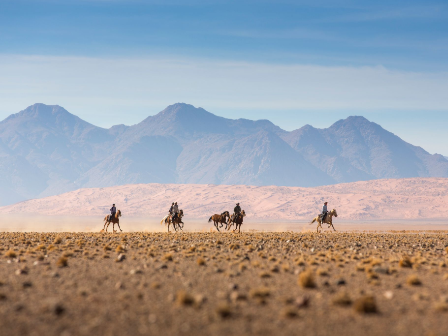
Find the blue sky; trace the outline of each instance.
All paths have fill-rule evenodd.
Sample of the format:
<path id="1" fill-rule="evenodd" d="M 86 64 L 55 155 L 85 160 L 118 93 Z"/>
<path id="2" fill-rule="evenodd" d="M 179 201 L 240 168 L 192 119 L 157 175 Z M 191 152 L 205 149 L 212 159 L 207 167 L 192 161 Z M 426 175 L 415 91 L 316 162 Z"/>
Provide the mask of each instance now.
<path id="1" fill-rule="evenodd" d="M 226 117 L 266 118 L 288 130 L 300 127 L 307 123 L 323 128 L 348 115 L 364 115 L 407 140 L 430 151 L 448 155 L 448 136 L 445 130 L 448 123 L 448 5 L 445 1 L 194 1 L 46 0 L 20 1 L 0 0 L 0 119 L 35 102 L 61 105 L 86 120 L 105 127 L 120 123 L 133 124 L 175 102 L 190 103 Z"/>

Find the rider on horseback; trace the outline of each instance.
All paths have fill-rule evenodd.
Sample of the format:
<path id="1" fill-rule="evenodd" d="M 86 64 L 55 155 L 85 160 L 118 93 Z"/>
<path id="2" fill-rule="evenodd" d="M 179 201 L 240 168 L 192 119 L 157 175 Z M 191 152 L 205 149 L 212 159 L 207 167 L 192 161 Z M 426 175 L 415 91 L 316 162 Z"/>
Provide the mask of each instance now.
<path id="1" fill-rule="evenodd" d="M 173 220 L 177 218 L 179 212 L 179 208 L 177 203 L 176 201 L 172 207 L 172 218 Z"/>
<path id="2" fill-rule="evenodd" d="M 235 221 L 241 213 L 241 208 L 239 204 L 240 203 L 236 203 L 236 205 L 234 209 L 233 220 Z"/>
<path id="3" fill-rule="evenodd" d="M 111 215 L 109 217 L 109 224 L 114 217 L 115 217 L 116 213 L 116 208 L 114 203 L 111 209 L 110 208 Z"/>
<path id="4" fill-rule="evenodd" d="M 327 207 L 328 202 L 324 202 L 324 204 L 322 210 L 322 218 L 321 220 L 323 224 L 325 220 L 328 212 Z"/>
<path id="5" fill-rule="evenodd" d="M 173 202 L 169 210 L 169 214 L 172 215 L 173 215 L 174 202 Z"/>

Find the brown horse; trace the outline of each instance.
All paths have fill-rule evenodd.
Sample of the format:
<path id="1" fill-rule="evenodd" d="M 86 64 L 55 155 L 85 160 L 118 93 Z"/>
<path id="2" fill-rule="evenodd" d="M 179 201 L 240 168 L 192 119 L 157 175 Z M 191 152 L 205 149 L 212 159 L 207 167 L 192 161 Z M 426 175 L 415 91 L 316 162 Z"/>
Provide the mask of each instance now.
<path id="1" fill-rule="evenodd" d="M 227 227 L 227 217 L 230 217 L 230 215 L 228 211 L 226 211 L 221 214 L 215 214 L 209 218 L 208 222 L 209 222 L 213 221 L 216 228 L 220 232 L 219 227 L 222 228 L 225 223 Z M 219 226 L 218 228 L 218 224 L 222 224 Z"/>
<path id="2" fill-rule="evenodd" d="M 237 229 L 239 230 L 238 232 L 240 233 L 242 222 L 243 224 L 243 219 L 246 215 L 245 211 L 243 209 L 242 211 L 239 215 L 235 216 L 233 215 L 229 217 L 228 221 L 227 225 L 228 224 L 227 230 L 229 230 L 233 224 L 235 224 L 235 228 L 233 231 L 234 233 Z M 237 218 L 234 218 L 235 217 Z"/>
<path id="3" fill-rule="evenodd" d="M 332 223 L 332 217 L 338 217 L 338 215 L 335 209 L 329 211 L 326 216 L 325 221 L 322 223 L 322 215 L 319 215 L 313 219 L 309 225 L 310 225 L 315 222 L 318 222 L 317 231 L 319 234 L 319 229 L 320 227 L 322 231 L 323 230 L 322 225 L 323 224 L 328 224 L 328 228 L 332 227 L 335 232 L 336 230 Z"/>
<path id="4" fill-rule="evenodd" d="M 168 232 L 170 232 L 169 229 L 170 225 L 174 225 L 173 226 L 174 229 L 177 233 L 178 229 L 182 231 L 184 224 L 182 221 L 182 217 L 184 216 L 183 211 L 184 210 L 180 210 L 177 217 L 173 220 L 172 216 L 170 215 L 167 216 L 162 219 L 161 224 L 164 222 L 168 227 Z"/>
<path id="5" fill-rule="evenodd" d="M 119 224 L 119 218 L 122 215 L 120 210 L 118 210 L 115 215 L 114 217 L 109 220 L 110 215 L 107 215 L 104 219 L 104 224 L 103 231 L 107 232 L 107 229 L 110 223 L 112 222 L 113 226 L 113 232 L 115 233 L 114 225 L 117 224 L 121 232 L 122 232 L 121 228 Z M 107 227 L 106 225 L 107 223 Z"/>

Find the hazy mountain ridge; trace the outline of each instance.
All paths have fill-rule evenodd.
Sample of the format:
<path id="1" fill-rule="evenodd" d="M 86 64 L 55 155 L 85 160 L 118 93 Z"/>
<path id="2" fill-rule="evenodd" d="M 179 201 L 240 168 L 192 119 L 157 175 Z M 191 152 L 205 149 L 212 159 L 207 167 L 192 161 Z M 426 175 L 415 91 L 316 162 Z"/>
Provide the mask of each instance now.
<path id="1" fill-rule="evenodd" d="M 194 184 L 135 184 L 104 188 L 94 188 L 80 189 L 56 196 L 31 200 L 0 208 L 0 214 L 20 214 L 64 216 L 97 216 L 101 218 L 108 213 L 111 203 L 115 202 L 123 214 L 122 222 L 126 223 L 133 216 L 143 216 L 147 218 L 162 218 L 167 212 L 172 201 L 178 201 L 180 206 L 184 211 L 186 226 L 194 219 L 202 219 L 204 224 L 212 214 L 232 210 L 236 202 L 240 202 L 247 215 L 245 222 L 252 222 L 265 219 L 280 221 L 310 220 L 320 212 L 324 200 L 329 201 L 329 207 L 337 210 L 338 216 L 334 223 L 343 223 L 348 220 L 394 220 L 443 219 L 448 216 L 448 209 L 445 205 L 448 199 L 448 178 L 412 178 L 410 179 L 391 179 L 364 181 L 309 188 L 295 187 Z M 306 227 L 313 230 L 315 226 Z"/>
<path id="2" fill-rule="evenodd" d="M 317 129 L 309 125 L 291 132 L 285 131 L 267 120 L 227 119 L 187 104 L 175 104 L 133 126 L 117 125 L 106 130 L 84 121 L 59 106 L 35 104 L 20 112 L 10 116 L 0 123 L 0 167 L 2 186 L 0 193 L 1 204 L 8 204 L 30 198 L 53 195 L 84 187 L 103 187 L 133 183 L 183 183 L 303 186 L 309 187 L 336 183 L 383 178 L 426 177 L 448 177 L 448 160 L 440 155 L 432 155 L 420 148 L 407 143 L 378 125 L 362 117 L 351 117 L 337 122 L 327 129 Z"/>

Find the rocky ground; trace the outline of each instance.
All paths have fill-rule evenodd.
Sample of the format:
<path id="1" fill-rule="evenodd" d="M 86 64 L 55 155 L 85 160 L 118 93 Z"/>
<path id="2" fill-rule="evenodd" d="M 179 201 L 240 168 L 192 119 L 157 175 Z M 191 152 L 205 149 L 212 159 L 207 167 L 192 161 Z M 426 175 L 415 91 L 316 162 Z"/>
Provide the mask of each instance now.
<path id="1" fill-rule="evenodd" d="M 0 233 L 0 327 L 0 335 L 242 335 L 247 334 L 264 335 L 448 335 L 448 303 L 447 232 L 423 233 L 243 233 L 217 233 L 107 233 Z"/>

